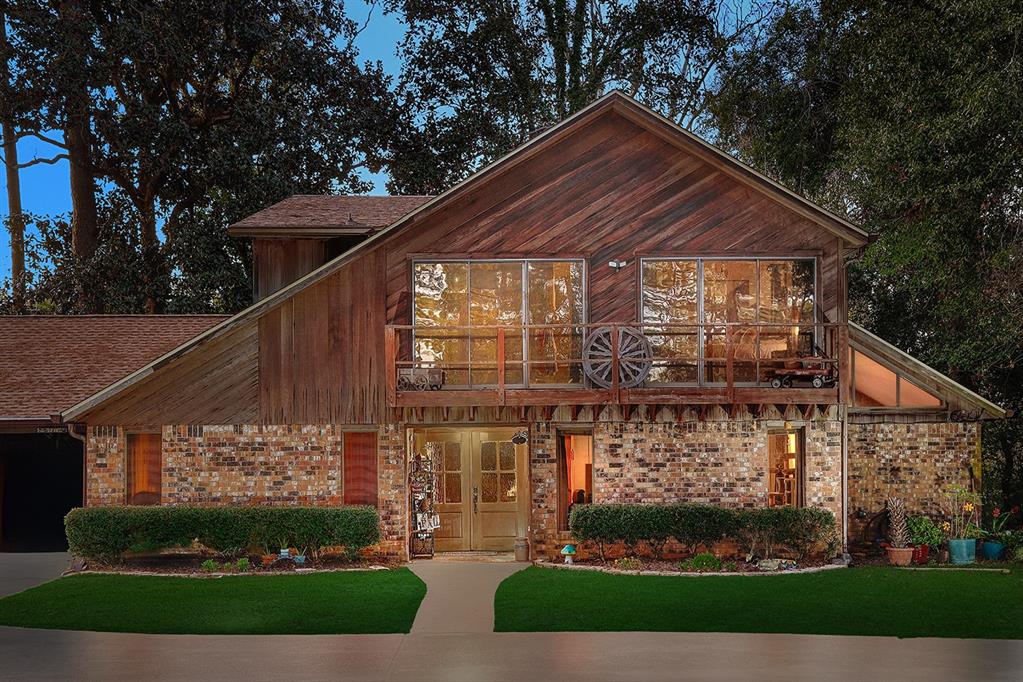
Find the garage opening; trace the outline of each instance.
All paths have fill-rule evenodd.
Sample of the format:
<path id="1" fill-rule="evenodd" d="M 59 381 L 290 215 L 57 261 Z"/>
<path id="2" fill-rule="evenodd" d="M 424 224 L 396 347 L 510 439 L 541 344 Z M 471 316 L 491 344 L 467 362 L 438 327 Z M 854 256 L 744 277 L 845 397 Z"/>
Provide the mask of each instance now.
<path id="1" fill-rule="evenodd" d="M 67 549 L 63 520 L 70 509 L 82 506 L 83 480 L 83 444 L 65 433 L 57 434 L 0 434 L 0 552 L 34 552 L 63 551 Z"/>

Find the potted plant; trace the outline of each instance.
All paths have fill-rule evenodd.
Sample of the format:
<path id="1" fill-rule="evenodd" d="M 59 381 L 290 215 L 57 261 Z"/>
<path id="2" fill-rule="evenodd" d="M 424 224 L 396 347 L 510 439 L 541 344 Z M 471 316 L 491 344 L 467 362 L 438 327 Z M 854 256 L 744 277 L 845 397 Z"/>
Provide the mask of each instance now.
<path id="1" fill-rule="evenodd" d="M 889 545 L 886 550 L 890 564 L 897 566 L 906 566 L 910 564 L 914 551 L 910 544 L 910 538 L 904 502 L 898 498 L 888 498 L 887 503 Z"/>
<path id="2" fill-rule="evenodd" d="M 976 540 L 980 537 L 981 531 L 977 523 L 979 508 L 979 496 L 975 493 L 962 486 L 955 485 L 948 488 L 946 498 L 947 527 L 949 552 L 952 563 L 960 565 L 974 563 L 976 559 Z"/>
<path id="3" fill-rule="evenodd" d="M 945 539 L 942 529 L 927 516 L 912 516 L 907 518 L 907 524 L 909 531 L 911 544 L 915 547 L 912 560 L 916 564 L 926 564 L 929 559 L 931 547 L 939 547 Z"/>
<path id="4" fill-rule="evenodd" d="M 1000 508 L 997 507 L 992 510 L 992 518 L 991 529 L 984 532 L 983 552 L 985 560 L 999 560 L 1004 558 L 1006 547 L 1006 536 L 1010 531 L 1005 530 L 1005 526 L 1008 521 L 1019 508 L 1014 507 L 1011 511 L 1004 513 L 1001 512 Z"/>

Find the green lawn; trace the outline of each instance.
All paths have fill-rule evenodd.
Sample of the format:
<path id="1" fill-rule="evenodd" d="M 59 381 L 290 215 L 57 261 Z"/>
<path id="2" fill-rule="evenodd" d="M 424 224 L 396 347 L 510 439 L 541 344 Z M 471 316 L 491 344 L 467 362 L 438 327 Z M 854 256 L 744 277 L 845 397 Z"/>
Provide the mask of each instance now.
<path id="1" fill-rule="evenodd" d="M 909 571 L 883 567 L 842 569 L 810 574 L 743 577 L 669 577 L 613 575 L 595 572 L 556 570 L 533 567 L 505 579 L 495 597 L 495 631 L 675 631 L 801 633 L 918 637 L 1002 638 L 1023 639 L 1023 570 L 1015 568 L 1010 575 L 976 571 Z"/>
<path id="2" fill-rule="evenodd" d="M 45 628 L 157 633 L 225 634 L 408 633 L 427 587 L 408 569 L 271 576 L 242 576 L 213 579 L 88 574 L 62 578 L 0 600 L 0 625 Z"/>

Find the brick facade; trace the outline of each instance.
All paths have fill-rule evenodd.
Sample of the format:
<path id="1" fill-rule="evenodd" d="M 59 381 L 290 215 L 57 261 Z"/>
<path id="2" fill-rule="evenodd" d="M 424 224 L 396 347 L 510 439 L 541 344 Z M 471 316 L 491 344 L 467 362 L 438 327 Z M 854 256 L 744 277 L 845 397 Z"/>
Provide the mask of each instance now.
<path id="1" fill-rule="evenodd" d="M 768 504 L 768 435 L 777 422 L 750 419 L 721 421 L 600 421 L 592 425 L 594 503 L 665 503 L 691 501 L 734 507 L 756 507 Z M 342 460 L 343 428 L 334 425 L 234 426 L 165 426 L 162 431 L 163 451 L 162 503 L 167 504 L 245 504 L 340 505 L 343 499 Z M 969 465 L 979 443 L 979 425 L 958 423 L 875 423 L 849 425 L 849 487 L 850 537 L 855 539 L 863 525 L 855 510 L 877 511 L 890 493 L 904 497 L 912 511 L 938 514 L 942 490 L 951 483 L 970 484 Z M 548 421 L 531 423 L 529 468 L 530 498 L 529 533 L 534 556 L 554 556 L 571 535 L 558 529 L 557 425 Z M 383 540 L 377 551 L 393 556 L 406 557 L 406 442 L 404 425 L 390 424 L 378 427 L 378 494 Z M 825 419 L 801 423 L 805 435 L 803 483 L 805 504 L 830 509 L 840 520 L 842 512 L 841 422 Z M 117 427 L 91 427 L 87 438 L 87 505 L 122 504 L 125 500 L 125 430 Z"/>
<path id="2" fill-rule="evenodd" d="M 331 425 L 218 425 L 162 427 L 161 504 L 228 505 L 232 504 L 338 506 L 343 502 L 342 455 L 343 428 Z M 375 549 L 381 554 L 404 556 L 405 539 L 404 506 L 405 471 L 403 430 L 396 425 L 384 425 L 378 429 L 378 502 L 381 518 L 382 543 Z M 89 430 L 87 453 L 88 463 L 87 502 L 88 506 L 125 504 L 125 471 L 126 430 L 113 427 L 94 427 Z"/>
<path id="3" fill-rule="evenodd" d="M 593 424 L 593 498 L 595 503 L 650 503 L 697 502 L 736 508 L 766 506 L 768 493 L 768 433 L 774 428 L 769 421 L 733 420 L 729 421 L 655 422 L 600 422 Z M 531 464 L 532 497 L 531 532 L 534 552 L 538 557 L 555 555 L 571 535 L 557 530 L 557 461 L 554 426 L 540 422 L 532 427 Z M 804 494 L 806 504 L 830 509 L 841 520 L 841 423 L 837 421 L 816 421 L 805 423 Z"/>
<path id="4" fill-rule="evenodd" d="M 944 489 L 954 484 L 970 487 L 972 478 L 970 466 L 980 446 L 980 425 L 976 423 L 941 422 L 937 423 L 849 423 L 849 489 L 850 541 L 860 540 L 867 519 L 884 508 L 886 498 L 891 495 L 901 497 L 911 513 L 940 516 Z"/>

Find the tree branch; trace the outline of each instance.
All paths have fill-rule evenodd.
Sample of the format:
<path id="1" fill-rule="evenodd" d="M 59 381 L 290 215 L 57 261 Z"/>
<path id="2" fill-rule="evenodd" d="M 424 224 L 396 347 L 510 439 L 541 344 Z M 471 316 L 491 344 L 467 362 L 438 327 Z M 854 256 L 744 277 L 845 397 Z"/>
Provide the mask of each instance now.
<path id="1" fill-rule="evenodd" d="M 57 163 L 61 160 L 65 160 L 69 159 L 69 154 L 60 154 L 49 158 L 36 158 L 28 162 L 17 164 L 17 169 L 24 169 L 39 164 L 45 164 L 52 165 Z"/>

